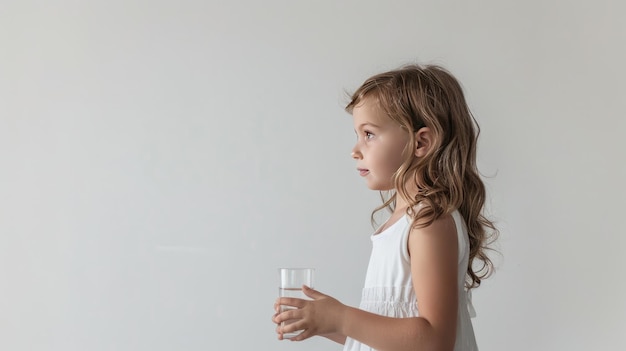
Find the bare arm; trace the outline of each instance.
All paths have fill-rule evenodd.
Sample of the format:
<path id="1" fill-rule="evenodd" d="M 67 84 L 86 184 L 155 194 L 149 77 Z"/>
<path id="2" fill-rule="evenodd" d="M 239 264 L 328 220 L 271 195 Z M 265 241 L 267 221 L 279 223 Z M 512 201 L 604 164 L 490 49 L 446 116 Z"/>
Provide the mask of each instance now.
<path id="1" fill-rule="evenodd" d="M 325 335 L 333 333 L 349 336 L 378 350 L 387 351 L 452 350 L 455 342 L 458 301 L 457 272 L 458 246 L 454 221 L 449 215 L 436 221 L 429 227 L 411 230 L 409 237 L 409 249 L 411 256 L 411 271 L 421 317 L 407 318 L 395 318 L 382 316 L 344 305 L 331 297 L 310 289 L 305 289 L 305 293 L 314 299 L 314 301 L 291 299 L 280 300 L 280 304 L 292 305 L 299 308 L 278 315 L 277 321 L 295 318 L 301 321 L 277 329 L 279 333 L 300 330 L 305 330 L 293 340 L 303 340 L 314 335 Z"/>
<path id="2" fill-rule="evenodd" d="M 338 333 L 334 333 L 336 334 L 322 335 L 328 339 L 338 343 L 342 345 L 344 345 L 346 340 L 346 336 Z"/>
<path id="3" fill-rule="evenodd" d="M 458 242 L 454 221 L 449 215 L 424 228 L 412 229 L 409 238 L 409 247 L 412 277 L 417 299 L 420 317 L 410 318 L 393 318 L 380 316 L 352 308 L 347 308 L 342 325 L 342 332 L 378 350 L 453 350 L 456 336 L 456 324 L 458 304 L 457 278 Z"/>

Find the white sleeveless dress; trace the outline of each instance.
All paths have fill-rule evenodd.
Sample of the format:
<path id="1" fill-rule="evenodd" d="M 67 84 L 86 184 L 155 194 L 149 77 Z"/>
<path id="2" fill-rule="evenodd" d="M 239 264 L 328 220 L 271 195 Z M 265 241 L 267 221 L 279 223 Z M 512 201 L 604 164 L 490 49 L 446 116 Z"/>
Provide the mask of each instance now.
<path id="1" fill-rule="evenodd" d="M 413 317 L 419 316 L 418 306 L 411 276 L 410 261 L 408 249 L 408 239 L 411 222 L 410 218 L 406 215 L 380 233 L 371 236 L 373 245 L 361 300 L 360 309 L 381 315 L 400 318 Z M 462 217 L 458 211 L 453 211 L 452 216 L 456 225 L 459 246 L 458 269 L 458 282 L 459 292 L 457 325 L 455 351 L 478 351 L 471 320 L 474 315 L 471 299 L 464 287 L 465 278 L 469 255 L 469 244 L 466 226 Z M 344 351 L 373 351 L 374 349 L 353 339 L 348 337 L 344 346 Z"/>

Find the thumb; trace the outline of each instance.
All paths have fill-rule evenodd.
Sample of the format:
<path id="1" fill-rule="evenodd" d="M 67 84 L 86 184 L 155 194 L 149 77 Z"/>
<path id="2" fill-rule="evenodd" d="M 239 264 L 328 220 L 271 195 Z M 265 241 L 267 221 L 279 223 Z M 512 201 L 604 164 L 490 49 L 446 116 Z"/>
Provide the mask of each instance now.
<path id="1" fill-rule="evenodd" d="M 302 290 L 305 295 L 315 300 L 325 297 L 327 295 L 325 295 L 320 292 L 309 287 L 305 285 L 303 285 Z"/>

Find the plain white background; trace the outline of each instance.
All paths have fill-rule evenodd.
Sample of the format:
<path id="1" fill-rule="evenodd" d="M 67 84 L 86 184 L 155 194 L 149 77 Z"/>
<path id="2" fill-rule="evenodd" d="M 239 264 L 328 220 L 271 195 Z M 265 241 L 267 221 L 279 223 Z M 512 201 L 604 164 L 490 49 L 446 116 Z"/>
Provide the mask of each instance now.
<path id="1" fill-rule="evenodd" d="M 481 350 L 616 350 L 625 348 L 626 312 L 624 197 L 625 187 L 626 6 L 620 1 L 278 1 L 109 0 L 105 1 L 0 1 L 0 350 L 340 350 L 339 346 L 320 338 L 297 343 L 275 341 L 272 305 L 277 293 L 278 266 L 315 266 L 317 288 L 351 305 L 358 304 L 370 247 L 370 212 L 378 203 L 378 194 L 367 190 L 349 155 L 354 139 L 351 117 L 343 111 L 346 91 L 353 91 L 370 75 L 410 62 L 441 63 L 460 79 L 482 130 L 478 162 L 489 191 L 488 212 L 501 228 L 497 273 L 473 293 L 478 315 L 473 321 Z"/>

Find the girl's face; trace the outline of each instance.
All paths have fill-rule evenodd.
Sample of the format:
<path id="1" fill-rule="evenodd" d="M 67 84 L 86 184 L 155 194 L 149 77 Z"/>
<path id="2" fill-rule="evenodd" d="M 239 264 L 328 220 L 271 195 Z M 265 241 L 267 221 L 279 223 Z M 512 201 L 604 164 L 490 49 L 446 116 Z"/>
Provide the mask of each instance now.
<path id="1" fill-rule="evenodd" d="M 385 116 L 380 109 L 376 100 L 366 99 L 358 105 L 352 111 L 354 126 L 357 137 L 357 141 L 352 151 L 352 156 L 357 162 L 357 169 L 360 175 L 365 178 L 369 188 L 373 190 L 390 190 L 394 188 L 393 175 L 401 165 L 404 158 L 403 152 L 405 147 L 410 140 L 408 133 L 396 122 Z"/>

